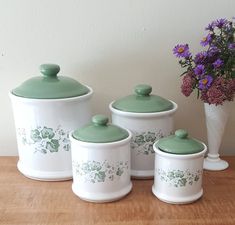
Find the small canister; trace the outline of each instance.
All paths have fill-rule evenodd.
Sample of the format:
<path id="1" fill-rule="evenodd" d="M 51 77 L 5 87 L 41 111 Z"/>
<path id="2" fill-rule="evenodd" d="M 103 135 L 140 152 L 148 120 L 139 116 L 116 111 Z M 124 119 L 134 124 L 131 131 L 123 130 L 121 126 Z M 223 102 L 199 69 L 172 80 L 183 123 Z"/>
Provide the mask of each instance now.
<path id="1" fill-rule="evenodd" d="M 156 95 L 152 94 L 151 95 L 152 87 L 148 85 L 137 85 L 135 88 L 135 94 L 127 96 L 115 101 L 110 104 L 110 109 L 112 112 L 112 123 L 128 129 L 132 132 L 131 149 L 131 176 L 140 179 L 153 178 L 154 174 L 154 156 L 153 143 L 161 138 L 169 135 L 174 129 L 174 121 L 173 116 L 177 109 L 177 104 L 172 101 L 168 100 Z"/>
<path id="2" fill-rule="evenodd" d="M 57 76 L 60 70 L 59 66 L 55 64 L 44 64 L 40 66 L 40 70 L 43 76 L 32 77 L 10 92 L 10 96 L 12 103 L 15 122 L 19 159 L 17 166 L 20 172 L 26 176 L 33 179 L 49 181 L 67 180 L 72 178 L 72 168 L 70 147 L 69 132 L 77 128 L 82 126 L 91 119 L 91 106 L 90 102 L 93 91 L 90 87 L 85 86 L 71 78 L 63 76 Z"/>
<path id="3" fill-rule="evenodd" d="M 79 129 L 76 130 L 70 134 L 72 156 L 73 178 L 72 191 L 83 200 L 94 202 L 107 202 L 114 201 L 123 197 L 131 191 L 132 185 L 130 178 L 130 147 L 131 133 L 123 128 L 108 123 L 108 118 L 103 115 L 97 115 L 92 118 L 92 122 Z"/>
<path id="4" fill-rule="evenodd" d="M 202 185 L 203 165 L 203 161 L 205 153 L 207 149 L 205 144 L 195 139 L 189 138 L 186 130 L 181 129 L 176 131 L 174 135 L 161 139 L 154 144 L 155 156 L 155 169 L 154 184 L 152 188 L 153 194 L 162 201 L 174 204 L 183 204 L 190 203 L 197 200 L 202 196 L 203 192 Z"/>

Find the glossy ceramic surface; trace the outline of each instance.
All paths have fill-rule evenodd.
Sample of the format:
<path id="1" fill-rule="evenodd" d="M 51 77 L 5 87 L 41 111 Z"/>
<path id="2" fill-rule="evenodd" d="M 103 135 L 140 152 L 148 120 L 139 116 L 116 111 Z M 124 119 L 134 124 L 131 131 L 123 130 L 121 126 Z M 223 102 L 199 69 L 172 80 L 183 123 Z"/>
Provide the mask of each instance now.
<path id="1" fill-rule="evenodd" d="M 220 146 L 222 141 L 224 132 L 228 118 L 231 112 L 232 106 L 232 102 L 225 102 L 223 103 L 225 104 L 216 106 L 216 105 L 204 103 L 204 106 L 206 118 L 207 133 L 208 143 L 208 154 L 204 161 L 204 169 L 208 170 L 217 171 L 223 170 L 227 169 L 229 165 L 227 161 L 223 160 L 219 157 Z"/>
<path id="2" fill-rule="evenodd" d="M 162 201 L 174 204 L 184 204 L 189 203 L 195 201 L 201 197 L 203 193 L 202 185 L 203 169 L 203 161 L 204 157 L 207 147 L 202 143 L 204 147 L 203 151 L 198 153 L 182 155 L 183 154 L 175 154 L 164 152 L 156 147 L 157 143 L 154 146 L 155 154 L 155 165 L 154 184 L 152 188 L 153 194 Z"/>
<path id="3" fill-rule="evenodd" d="M 20 85 L 16 88 L 12 90 L 12 94 L 21 97 L 35 99 L 55 99 L 75 97 L 85 95 L 91 90 L 77 81 L 69 77 L 61 76 L 57 76 L 60 70 L 59 66 L 55 64 L 43 64 L 40 66 L 40 70 L 43 76 L 39 76 L 33 77 L 27 80 Z"/>
<path id="4" fill-rule="evenodd" d="M 142 179 L 151 178 L 154 176 L 154 155 L 153 144 L 158 140 L 171 134 L 174 129 L 174 121 L 173 116 L 177 109 L 177 104 L 172 101 L 173 109 L 167 111 L 152 113 L 139 113 L 125 112 L 114 108 L 112 102 L 109 107 L 112 113 L 112 123 L 125 128 L 131 131 L 132 135 L 131 144 L 131 175 L 136 178 Z"/>
<path id="5" fill-rule="evenodd" d="M 151 94 L 153 88 L 149 85 L 145 85 L 141 84 L 143 85 L 137 85 L 135 88 L 135 93 L 134 95 L 130 95 L 123 98 L 117 100 L 113 102 L 112 107 L 118 110 L 126 112 L 145 113 L 161 112 L 166 111 L 173 109 L 173 105 L 172 102 L 159 96 Z"/>
<path id="6" fill-rule="evenodd" d="M 191 154 L 203 151 L 205 149 L 204 148 L 203 144 L 195 139 L 189 138 L 188 135 L 187 131 L 182 129 L 178 129 L 180 130 L 176 130 L 174 135 L 171 135 L 167 137 L 161 139 L 157 142 L 156 147 L 166 152 L 174 154 Z"/>
<path id="7" fill-rule="evenodd" d="M 86 142 L 99 143 L 105 143 L 119 141 L 125 139 L 129 136 L 129 133 L 125 130 L 120 127 L 108 123 L 108 117 L 107 117 L 103 115 L 96 115 L 92 117 L 92 122 L 74 131 L 72 135 L 75 139 Z"/>
<path id="8" fill-rule="evenodd" d="M 74 129 L 82 126 L 90 120 L 91 116 L 91 110 L 90 99 L 93 92 L 91 88 L 89 88 L 89 93 L 85 95 L 77 97 L 64 99 L 34 99 L 19 97 L 10 93 L 12 103 L 15 122 L 17 140 L 19 157 L 18 168 L 24 175 L 33 179 L 50 181 L 72 179 L 71 153 L 70 149 L 69 132 Z"/>
<path id="9" fill-rule="evenodd" d="M 122 198 L 130 192 L 132 188 L 132 184 L 130 178 L 130 148 L 131 132 L 126 139 L 114 142 L 106 143 L 92 143 L 80 141 L 72 137 L 72 132 L 70 136 L 72 155 L 73 177 L 73 181 L 72 190 L 77 196 L 84 200 L 94 202 L 110 202 Z"/>

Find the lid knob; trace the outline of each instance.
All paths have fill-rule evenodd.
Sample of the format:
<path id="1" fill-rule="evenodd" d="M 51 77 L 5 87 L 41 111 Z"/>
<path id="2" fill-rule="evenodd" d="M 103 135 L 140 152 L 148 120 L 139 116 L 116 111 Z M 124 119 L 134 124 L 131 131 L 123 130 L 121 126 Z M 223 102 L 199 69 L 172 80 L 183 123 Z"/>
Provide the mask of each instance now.
<path id="1" fill-rule="evenodd" d="M 137 85 L 135 88 L 135 93 L 139 96 L 148 96 L 152 91 L 152 87 L 150 85 L 140 84 L 142 85 Z"/>
<path id="2" fill-rule="evenodd" d="M 175 136 L 182 139 L 186 139 L 188 136 L 188 132 L 186 130 L 182 129 L 179 129 L 175 131 Z"/>
<path id="3" fill-rule="evenodd" d="M 55 64 L 43 64 L 41 65 L 40 66 L 40 72 L 46 77 L 56 77 L 60 70 L 60 69 L 59 65 Z"/>
<path id="4" fill-rule="evenodd" d="M 109 120 L 107 116 L 101 115 L 96 115 L 92 117 L 92 121 L 94 125 L 101 126 L 106 126 Z"/>

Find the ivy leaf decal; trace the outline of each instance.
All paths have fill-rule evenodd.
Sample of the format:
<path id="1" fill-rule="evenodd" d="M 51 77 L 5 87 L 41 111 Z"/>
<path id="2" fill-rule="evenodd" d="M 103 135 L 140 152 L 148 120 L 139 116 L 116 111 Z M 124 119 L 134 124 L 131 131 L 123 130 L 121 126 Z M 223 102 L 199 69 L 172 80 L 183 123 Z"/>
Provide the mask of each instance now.
<path id="1" fill-rule="evenodd" d="M 155 152 L 153 148 L 153 145 L 155 141 L 160 139 L 160 138 L 164 137 L 164 135 L 161 130 L 159 130 L 155 132 L 150 131 L 142 132 L 133 132 L 133 136 L 131 140 L 131 150 L 134 150 L 136 153 L 136 155 L 143 154 L 143 155 L 147 155 L 154 154 Z"/>
<path id="2" fill-rule="evenodd" d="M 145 141 L 148 142 L 154 142 L 156 140 L 155 133 L 153 132 L 148 132 L 145 137 Z"/>
<path id="3" fill-rule="evenodd" d="M 35 130 L 32 130 L 30 135 L 31 139 L 35 142 L 40 142 L 42 139 L 40 135 L 40 133 L 37 129 L 33 129 Z"/>
<path id="4" fill-rule="evenodd" d="M 144 144 L 145 143 L 144 136 L 142 135 L 138 135 L 134 138 L 136 139 L 134 140 L 137 145 L 140 146 Z"/>
<path id="5" fill-rule="evenodd" d="M 120 168 L 119 167 L 116 173 L 116 175 L 121 176 L 122 175 L 124 171 Z"/>
<path id="6" fill-rule="evenodd" d="M 46 145 L 46 149 L 47 149 L 51 152 L 58 152 L 58 149 L 60 145 L 59 144 L 58 140 L 54 139 L 52 139 L 49 143 L 48 141 Z"/>
<path id="7" fill-rule="evenodd" d="M 177 170 L 165 171 L 162 169 L 158 169 L 158 171 L 157 172 L 160 177 L 161 181 L 163 181 L 167 183 L 171 186 L 173 186 L 177 188 L 182 187 L 184 187 L 188 185 L 194 185 L 194 183 L 198 182 L 202 175 L 202 171 L 200 170 L 199 170 L 195 172 L 190 172 L 189 169 L 185 170 L 186 171 Z"/>
<path id="8" fill-rule="evenodd" d="M 128 161 L 124 162 L 123 161 L 119 161 L 115 164 L 110 163 L 106 160 L 102 162 L 96 161 L 92 160 L 94 161 L 79 162 L 73 161 L 73 168 L 75 169 L 76 173 L 79 177 L 79 179 L 81 179 L 85 182 L 97 183 L 101 182 L 118 180 L 122 176 L 124 172 L 128 170 Z"/>
<path id="9" fill-rule="evenodd" d="M 41 131 L 42 138 L 45 138 L 43 139 L 47 138 L 52 139 L 55 135 L 52 128 L 48 128 L 44 126 L 44 127 Z"/>
<path id="10" fill-rule="evenodd" d="M 22 144 L 26 146 L 31 146 L 34 151 L 34 153 L 39 152 L 45 154 L 49 152 L 58 152 L 59 150 L 68 151 L 70 150 L 70 145 L 69 136 L 68 132 L 65 132 L 59 125 L 56 129 L 50 128 L 46 126 L 35 126 L 37 127 L 33 129 L 19 128 L 17 134 L 21 140 Z"/>

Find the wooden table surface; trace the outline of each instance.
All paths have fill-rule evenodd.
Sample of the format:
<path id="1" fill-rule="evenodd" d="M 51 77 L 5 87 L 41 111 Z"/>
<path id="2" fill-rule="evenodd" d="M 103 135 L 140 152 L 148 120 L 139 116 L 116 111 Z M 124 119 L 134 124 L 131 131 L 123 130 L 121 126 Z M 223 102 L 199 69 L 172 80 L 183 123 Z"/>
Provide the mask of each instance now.
<path id="1" fill-rule="evenodd" d="M 51 225 L 83 225 L 90 224 L 105 225 L 109 224 L 114 225 L 144 225 L 142 224 L 151 225 L 185 225 L 228 225 L 226 224 L 235 225 L 235 157 L 223 157 L 229 161 L 230 166 L 227 170 L 218 172 L 204 171 L 203 186 L 204 190 L 204 194 L 202 198 L 194 203 L 186 205 L 171 205 L 160 201 L 152 194 L 151 189 L 154 180 L 133 180 L 133 190 L 128 196 L 116 202 L 99 204 L 95 203 L 89 203 L 81 200 L 71 192 L 71 187 L 72 181 L 54 182 L 46 182 L 36 181 L 26 178 L 18 172 L 16 167 L 17 157 L 0 157 L 0 225 L 42 225 L 46 224 Z"/>

